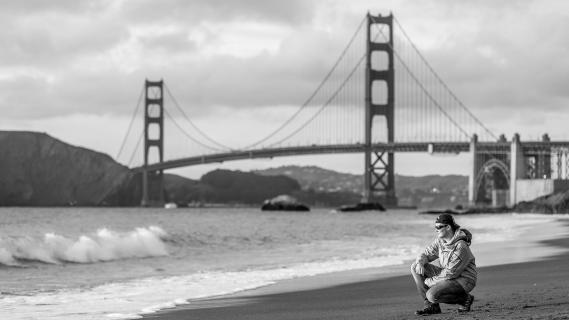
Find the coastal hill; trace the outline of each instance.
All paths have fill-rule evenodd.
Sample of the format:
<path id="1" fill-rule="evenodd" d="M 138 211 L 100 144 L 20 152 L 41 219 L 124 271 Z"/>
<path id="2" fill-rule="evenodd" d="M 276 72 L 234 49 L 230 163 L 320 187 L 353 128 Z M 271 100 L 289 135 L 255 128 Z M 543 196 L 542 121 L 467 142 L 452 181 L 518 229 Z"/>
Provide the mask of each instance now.
<path id="1" fill-rule="evenodd" d="M 110 190 L 118 189 L 121 183 L 129 178 L 130 170 L 126 167 L 117 163 L 107 155 L 83 148 L 69 145 L 46 134 L 42 133 L 14 131 L 0 131 L 0 206 L 25 206 L 96 205 L 102 202 Z"/>

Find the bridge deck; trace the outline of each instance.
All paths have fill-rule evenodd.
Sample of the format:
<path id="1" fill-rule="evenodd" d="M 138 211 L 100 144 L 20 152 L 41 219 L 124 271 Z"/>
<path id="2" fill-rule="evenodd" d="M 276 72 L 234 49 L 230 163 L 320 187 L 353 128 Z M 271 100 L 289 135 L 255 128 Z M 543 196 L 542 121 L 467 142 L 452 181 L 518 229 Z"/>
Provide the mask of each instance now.
<path id="1" fill-rule="evenodd" d="M 237 150 L 224 153 L 190 157 L 151 164 L 146 167 L 147 170 L 163 170 L 212 163 L 221 163 L 225 161 L 231 161 L 247 159 L 280 157 L 287 156 L 318 154 L 343 153 L 357 153 L 364 152 L 364 144 L 350 144 L 348 145 L 325 145 L 319 146 L 315 145 L 309 146 L 264 149 L 246 150 Z M 455 153 L 468 152 L 470 147 L 470 142 L 418 142 L 416 143 L 377 143 L 372 145 L 373 150 L 381 152 L 391 152 L 398 153 L 402 152 L 433 153 Z M 532 141 L 528 142 L 522 142 L 522 146 L 524 154 L 536 154 L 545 152 L 549 152 L 554 148 L 569 148 L 569 141 Z M 502 153 L 509 153 L 511 146 L 511 142 L 477 142 L 477 152 Z M 132 169 L 138 171 L 142 171 L 145 167 L 137 167 Z"/>
<path id="2" fill-rule="evenodd" d="M 212 163 L 220 163 L 226 161 L 261 158 L 268 158 L 299 155 L 340 153 L 357 153 L 364 152 L 364 144 L 351 144 L 349 145 L 325 145 L 319 146 L 315 145 L 309 146 L 264 149 L 246 150 L 237 150 L 224 153 L 190 157 L 152 164 L 146 167 L 147 170 L 163 170 L 196 165 Z M 402 152 L 437 153 L 455 153 L 468 152 L 470 147 L 470 142 L 419 142 L 417 143 L 377 143 L 372 145 L 373 150 L 381 152 L 391 152 L 398 153 Z M 534 142 L 522 142 L 523 152 L 527 154 L 549 152 L 553 148 L 569 148 L 569 142 L 561 141 L 556 142 L 550 141 L 536 141 Z M 477 142 L 477 152 L 502 153 L 509 153 L 511 145 L 511 142 Z M 132 170 L 139 171 L 144 169 L 143 167 L 137 167 Z"/>

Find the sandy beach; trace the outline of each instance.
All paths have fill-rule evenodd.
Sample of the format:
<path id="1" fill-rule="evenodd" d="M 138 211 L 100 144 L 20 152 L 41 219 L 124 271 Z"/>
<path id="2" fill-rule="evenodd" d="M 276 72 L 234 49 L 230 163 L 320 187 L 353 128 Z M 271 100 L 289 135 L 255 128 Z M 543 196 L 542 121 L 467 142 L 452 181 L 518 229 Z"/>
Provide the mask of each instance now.
<path id="1" fill-rule="evenodd" d="M 308 279 L 297 279 L 237 295 L 192 301 L 187 305 L 145 316 L 144 319 L 176 320 L 185 319 L 248 319 L 291 319 L 411 319 L 420 317 L 414 315 L 414 311 L 422 307 L 422 301 L 418 298 L 411 277 L 405 273 L 405 267 L 392 269 L 392 274 L 376 274 L 372 271 L 362 272 L 356 275 L 330 275 Z M 493 249 L 487 252 L 481 249 L 480 256 L 496 259 L 486 267 L 484 261 L 479 269 L 478 285 L 472 293 L 476 297 L 471 313 L 458 315 L 455 305 L 441 305 L 443 311 L 441 315 L 429 316 L 430 319 L 569 319 L 569 239 L 566 220 L 555 225 L 545 225 L 539 230 L 529 231 L 527 242 L 517 246 L 511 243 L 497 243 L 492 245 Z"/>

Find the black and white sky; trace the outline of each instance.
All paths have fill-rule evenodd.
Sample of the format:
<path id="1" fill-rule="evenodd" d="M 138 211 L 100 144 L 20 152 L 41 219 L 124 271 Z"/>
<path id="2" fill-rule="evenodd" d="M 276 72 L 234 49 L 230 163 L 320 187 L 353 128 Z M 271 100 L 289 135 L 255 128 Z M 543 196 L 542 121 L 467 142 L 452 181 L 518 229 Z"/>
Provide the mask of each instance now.
<path id="1" fill-rule="evenodd" d="M 45 132 L 62 140 L 115 156 L 131 118 L 144 79 L 164 79 L 179 101 L 190 107 L 194 122 L 216 139 L 229 144 L 242 142 L 243 146 L 258 139 L 248 128 L 279 125 L 267 122 L 266 113 L 275 110 L 292 112 L 317 86 L 365 14 L 394 14 L 422 53 L 453 91 L 493 132 L 510 137 L 518 131 L 525 140 L 538 140 L 547 131 L 553 140 L 569 140 L 569 2 L 561 0 L 490 0 L 468 1 L 440 0 L 421 1 L 401 0 L 374 1 L 364 0 L 231 0 L 23 0 L 0 2 L 0 111 L 0 130 L 29 130 Z M 216 167 L 249 169 L 291 164 L 314 164 L 345 172 L 362 172 L 363 156 L 349 156 L 303 157 L 269 161 L 260 160 L 188 169 L 184 172 L 193 178 Z M 426 159 L 425 166 L 416 166 L 417 158 L 401 156 L 396 170 L 401 174 L 467 173 L 463 157 Z"/>

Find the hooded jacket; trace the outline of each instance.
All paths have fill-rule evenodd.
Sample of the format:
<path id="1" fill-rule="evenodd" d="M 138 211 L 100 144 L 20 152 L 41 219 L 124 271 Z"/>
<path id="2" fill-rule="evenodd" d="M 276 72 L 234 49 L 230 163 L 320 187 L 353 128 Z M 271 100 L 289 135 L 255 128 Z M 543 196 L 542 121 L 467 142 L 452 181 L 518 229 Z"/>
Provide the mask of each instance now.
<path id="1" fill-rule="evenodd" d="M 450 241 L 446 242 L 441 239 L 437 238 L 426 248 L 419 258 L 420 262 L 424 264 L 438 259 L 442 268 L 441 272 L 437 275 L 425 280 L 425 284 L 430 287 L 443 280 L 456 280 L 468 292 L 474 288 L 477 278 L 477 273 L 475 259 L 469 247 L 472 239 L 472 234 L 466 229 L 459 228 L 455 232 L 454 236 Z"/>

